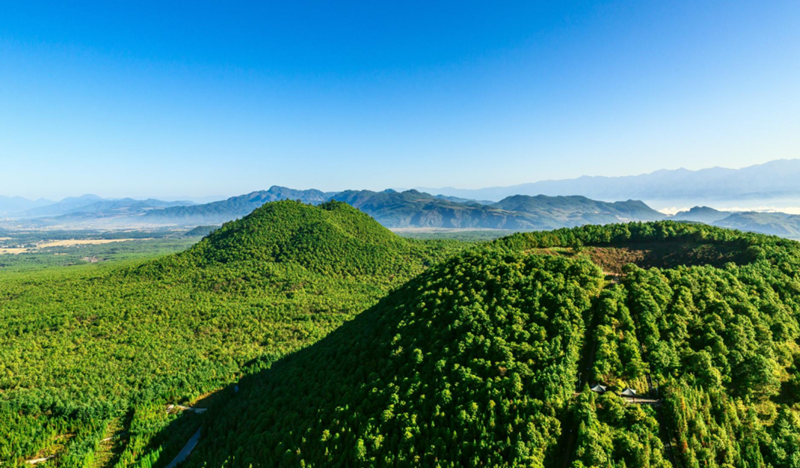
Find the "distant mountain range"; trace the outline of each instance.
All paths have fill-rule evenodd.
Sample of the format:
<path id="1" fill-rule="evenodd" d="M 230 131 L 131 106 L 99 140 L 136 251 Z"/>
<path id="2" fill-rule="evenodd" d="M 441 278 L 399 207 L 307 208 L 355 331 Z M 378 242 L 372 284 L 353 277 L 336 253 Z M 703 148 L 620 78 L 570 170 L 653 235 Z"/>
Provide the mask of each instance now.
<path id="1" fill-rule="evenodd" d="M 210 203 L 194 205 L 187 201 L 170 202 L 152 199 L 144 200 L 124 199 L 108 200 L 92 195 L 70 198 L 47 206 L 33 208 L 18 214 L 18 221 L 30 227 L 67 226 L 119 227 L 130 226 L 203 226 L 204 230 L 244 216 L 268 202 L 290 199 L 316 205 L 331 200 L 345 202 L 371 216 L 388 228 L 434 228 L 544 230 L 585 225 L 672 219 L 677 221 L 698 222 L 724 227 L 794 238 L 800 238 L 800 216 L 781 213 L 723 211 L 701 205 L 669 217 L 638 200 L 608 202 L 595 200 L 582 196 L 513 195 L 496 202 L 471 200 L 447 195 L 433 195 L 415 190 L 399 192 L 391 189 L 383 191 L 351 190 L 340 192 L 323 192 L 315 189 L 299 190 L 274 186 L 269 189 Z"/>
<path id="2" fill-rule="evenodd" d="M 690 210 L 677 213 L 669 220 L 697 222 L 728 228 L 792 238 L 800 239 L 800 215 L 794 215 L 776 212 L 756 212 L 752 211 L 736 212 L 722 211 L 707 207 L 695 207 Z"/>
<path id="3" fill-rule="evenodd" d="M 232 197 L 225 200 L 192 206 L 178 206 L 150 212 L 144 216 L 144 221 L 153 223 L 188 224 L 219 224 L 245 216 L 257 208 L 268 202 L 288 199 L 301 201 L 308 204 L 320 204 L 330 199 L 336 193 L 327 193 L 316 190 L 297 190 L 273 185 L 269 190 L 252 192 L 244 195 Z"/>
<path id="4" fill-rule="evenodd" d="M 755 232 L 774 235 L 791 238 L 800 239 L 800 215 L 791 215 L 783 213 L 743 212 L 737 212 L 735 213 L 729 213 L 723 218 L 708 224 L 745 231 Z"/>
<path id="5" fill-rule="evenodd" d="M 476 189 L 438 188 L 418 188 L 423 192 L 473 199 L 483 199 L 497 201 L 512 195 L 582 195 L 593 199 L 611 201 L 615 200 L 636 199 L 647 202 L 680 201 L 690 200 L 694 203 L 719 201 L 787 199 L 800 199 L 800 159 L 779 160 L 740 169 L 712 168 L 695 171 L 685 169 L 669 170 L 660 170 L 649 174 L 619 177 L 585 176 L 574 179 L 543 181 L 512 186 Z"/>
<path id="6" fill-rule="evenodd" d="M 318 204 L 331 200 L 345 202 L 368 214 L 385 226 L 391 228 L 451 228 L 476 229 L 543 230 L 594 224 L 671 219 L 678 221 L 699 222 L 718 226 L 800 239 L 800 216 L 778 213 L 721 211 L 708 207 L 697 207 L 668 216 L 651 208 L 642 201 L 606 202 L 594 200 L 581 196 L 514 195 L 495 203 L 474 201 L 450 196 L 432 195 L 415 190 L 399 192 L 391 189 L 379 192 L 364 190 L 351 190 L 335 193 L 327 193 L 316 190 L 297 190 L 274 186 L 269 189 L 208 204 L 150 210 L 141 218 L 148 223 L 198 225 L 219 224 L 242 217 L 267 202 L 288 199 L 299 200 L 305 203 Z"/>
<path id="7" fill-rule="evenodd" d="M 392 190 L 377 192 L 365 190 L 352 190 L 336 193 L 326 193 L 316 190 L 296 190 L 275 186 L 268 190 L 253 193 L 210 204 L 152 210 L 146 213 L 143 220 L 152 223 L 217 224 L 243 216 L 267 202 L 285 199 L 292 199 L 314 204 L 335 200 L 347 203 L 370 215 L 386 227 L 395 228 L 420 227 L 445 228 L 481 228 L 521 230 L 550 229 L 588 224 L 604 224 L 640 220 L 654 220 L 664 218 L 662 214 L 637 201 L 611 203 L 594 201 L 584 197 L 515 196 L 497 203 L 487 205 L 474 201 L 454 201 L 451 197 L 435 196 L 414 190 L 399 192 Z"/>
<path id="8" fill-rule="evenodd" d="M 54 201 L 43 199 L 31 200 L 21 197 L 14 197 L 0 196 L 0 215 L 4 215 L 10 213 L 20 212 L 46 206 L 55 203 Z"/>
<path id="9" fill-rule="evenodd" d="M 93 195 L 69 198 L 56 202 L 0 197 L 0 209 L 6 210 L 4 216 L 35 227 L 61 226 L 159 226 L 163 225 L 192 226 L 218 225 L 244 216 L 268 202 L 290 199 L 316 205 L 332 200 L 345 202 L 370 215 L 387 228 L 441 228 L 541 230 L 584 225 L 667 219 L 708 224 L 782 236 L 800 238 L 800 217 L 783 213 L 734 210 L 723 211 L 705 206 L 696 206 L 670 217 L 654 209 L 648 199 L 666 200 L 672 197 L 688 201 L 682 206 L 691 206 L 709 198 L 734 199 L 800 198 L 800 160 L 780 160 L 739 170 L 716 168 L 697 171 L 679 170 L 664 170 L 645 175 L 625 177 L 585 177 L 569 180 L 540 182 L 516 186 L 475 190 L 431 189 L 436 195 L 417 190 L 395 191 L 348 190 L 340 192 L 325 192 L 313 189 L 299 190 L 277 186 L 211 203 L 197 204 L 187 201 L 135 200 L 130 198 L 110 200 Z"/>
<path id="10" fill-rule="evenodd" d="M 46 200 L 31 201 L 20 197 L 11 198 L 7 197 L 0 199 L 0 203 L 12 200 L 2 205 L 6 210 L 1 212 L 6 216 L 13 219 L 45 219 L 54 222 L 63 222 L 72 218 L 79 219 L 123 217 L 140 215 L 152 209 L 191 205 L 194 202 L 186 201 L 177 201 L 171 202 L 154 199 L 138 200 L 130 198 L 116 199 L 105 199 L 96 195 L 88 194 L 78 197 L 70 197 L 57 202 Z"/>

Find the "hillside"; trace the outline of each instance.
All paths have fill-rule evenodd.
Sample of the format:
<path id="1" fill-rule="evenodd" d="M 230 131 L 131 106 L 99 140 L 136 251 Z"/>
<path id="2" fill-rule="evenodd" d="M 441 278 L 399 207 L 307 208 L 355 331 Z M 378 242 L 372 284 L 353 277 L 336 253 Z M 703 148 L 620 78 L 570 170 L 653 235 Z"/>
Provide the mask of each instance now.
<path id="1" fill-rule="evenodd" d="M 184 442 L 171 443 L 161 432 L 169 428 L 169 435 L 179 438 L 196 430 L 203 418 L 166 410 L 172 404 L 192 405 L 199 396 L 219 390 L 290 352 L 309 346 L 431 265 L 468 246 L 458 242 L 403 240 L 351 206 L 336 202 L 313 206 L 291 201 L 266 204 L 247 217 L 225 225 L 185 252 L 155 259 L 88 269 L 78 267 L 19 273 L 0 271 L 0 435 L 0 466 L 26 466 L 24 460 L 55 457 L 39 466 L 80 467 L 93 466 L 99 456 L 106 462 L 94 465 L 121 468 L 149 466 L 143 461 L 175 455 Z"/>
<path id="2" fill-rule="evenodd" d="M 588 262 L 552 257 L 487 254 L 456 258 L 414 280 L 313 347 L 279 363 L 268 374 L 248 384 L 209 431 L 206 444 L 191 459 L 191 466 L 232 464 L 239 466 L 462 466 L 472 460 L 493 467 L 507 463 L 537 466 L 546 461 L 552 463 L 560 425 L 558 419 L 570 397 L 583 339 L 585 315 L 603 280 L 599 270 Z"/>
<path id="3" fill-rule="evenodd" d="M 313 346 L 280 361 L 269 370 L 239 382 L 241 391 L 213 416 L 188 466 L 524 466 L 569 467 L 600 466 L 789 466 L 800 454 L 800 390 L 795 363 L 800 362 L 800 243 L 700 225 L 659 222 L 517 234 L 494 242 L 483 250 L 463 254 L 426 272 Z M 620 268 L 621 284 L 604 280 L 602 269 Z M 637 391 L 637 399 L 619 396 L 626 387 Z M 605 395 L 588 390 L 597 382 L 606 386 Z"/>
<path id="4" fill-rule="evenodd" d="M 300 202 L 288 200 L 266 204 L 240 220 L 226 224 L 213 232 L 188 251 L 181 255 L 192 259 L 194 264 L 203 265 L 207 264 L 241 262 L 264 263 L 290 263 L 300 265 L 315 273 L 360 274 L 392 274 L 407 270 L 414 263 L 410 257 L 414 255 L 414 243 L 401 238 L 379 224 L 367 215 L 344 203 L 332 201 L 316 206 L 306 205 Z"/>

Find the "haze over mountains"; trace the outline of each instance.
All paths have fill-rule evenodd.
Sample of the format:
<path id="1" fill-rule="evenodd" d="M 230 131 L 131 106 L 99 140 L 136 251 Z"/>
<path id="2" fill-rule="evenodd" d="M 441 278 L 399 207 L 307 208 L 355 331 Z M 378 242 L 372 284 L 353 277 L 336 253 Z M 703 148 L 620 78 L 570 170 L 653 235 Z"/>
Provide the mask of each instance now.
<path id="1" fill-rule="evenodd" d="M 648 174 L 618 177 L 588 176 L 563 180 L 548 180 L 512 186 L 475 189 L 441 188 L 418 188 L 426 192 L 467 198 L 497 201 L 512 195 L 582 195 L 593 199 L 609 201 L 628 199 L 642 200 L 658 209 L 679 204 L 716 204 L 723 202 L 774 202 L 800 199 L 800 159 L 773 161 L 740 169 L 732 169 L 717 167 L 694 171 L 685 169 L 661 170 Z"/>
<path id="2" fill-rule="evenodd" d="M 56 203 L 51 200 L 44 199 L 32 200 L 16 196 L 12 197 L 6 196 L 0 196 L 0 214 L 14 213 L 49 205 Z"/>
<path id="3" fill-rule="evenodd" d="M 97 200 L 95 196 L 72 198 L 55 205 L 29 210 L 23 214 L 29 218 L 18 221 L 39 226 L 170 226 L 187 227 L 217 225 L 243 217 L 266 203 L 288 199 L 316 205 L 332 200 L 344 202 L 371 216 L 387 228 L 498 229 L 523 231 L 546 230 L 594 224 L 605 224 L 672 219 L 678 221 L 693 222 L 800 239 L 800 216 L 781 213 L 733 212 L 700 206 L 669 216 L 653 209 L 642 201 L 603 202 L 580 196 L 513 195 L 496 203 L 475 201 L 440 195 L 436 196 L 414 190 L 399 192 L 390 189 L 385 191 L 353 190 L 326 193 L 318 190 L 297 190 L 273 185 L 269 190 L 254 192 L 220 201 L 197 205 L 181 205 L 188 202 L 166 202 L 158 200 Z"/>
<path id="4" fill-rule="evenodd" d="M 450 197 L 436 196 L 414 190 L 399 192 L 392 190 L 377 192 L 365 190 L 352 190 L 336 193 L 326 193 L 316 190 L 295 190 L 275 186 L 266 191 L 256 192 L 209 204 L 186 207 L 174 207 L 149 211 L 142 217 L 147 223 L 197 224 L 219 224 L 245 215 L 267 202 L 288 199 L 300 200 L 305 203 L 316 204 L 331 200 L 344 202 L 370 215 L 386 227 L 395 228 L 425 227 L 430 228 L 447 228 L 537 230 L 577 226 L 587 224 L 605 224 L 622 222 L 663 219 L 663 215 L 640 202 L 634 201 L 608 203 L 595 201 L 579 196 L 572 197 L 520 196 L 511 197 L 499 203 L 485 204 L 475 201 L 455 201 Z"/>
<path id="5" fill-rule="evenodd" d="M 22 219 L 51 218 L 58 221 L 63 221 L 68 218 L 73 217 L 82 218 L 120 216 L 141 214 L 151 209 L 181 206 L 194 205 L 192 201 L 165 201 L 154 199 L 139 200 L 131 198 L 115 199 L 107 199 L 91 194 L 77 197 L 69 197 L 57 202 L 42 199 L 33 201 L 18 197 L 8 197 L 0 198 L 0 213 L 11 219 Z"/>
<path id="6" fill-rule="evenodd" d="M 626 177 L 585 177 L 569 180 L 539 182 L 510 187 L 473 190 L 439 189 L 397 191 L 348 190 L 340 192 L 325 192 L 315 189 L 299 190 L 278 186 L 205 204 L 195 204 L 189 201 L 136 200 L 130 198 L 110 200 L 94 195 L 67 198 L 58 202 L 0 197 L 0 212 L 20 226 L 120 227 L 133 226 L 180 226 L 219 225 L 244 216 L 268 202 L 290 199 L 316 205 L 332 200 L 342 201 L 368 214 L 388 228 L 506 229 L 511 230 L 544 230 L 585 225 L 669 219 L 702 223 L 788 237 L 800 237 L 800 216 L 777 212 L 758 212 L 740 209 L 719 210 L 727 204 L 774 203 L 800 201 L 800 160 L 781 160 L 737 170 L 716 168 L 697 171 L 665 170 L 645 175 Z M 670 216 L 656 210 L 667 206 L 695 206 Z M 715 198 L 714 207 L 702 206 L 710 198 Z"/>

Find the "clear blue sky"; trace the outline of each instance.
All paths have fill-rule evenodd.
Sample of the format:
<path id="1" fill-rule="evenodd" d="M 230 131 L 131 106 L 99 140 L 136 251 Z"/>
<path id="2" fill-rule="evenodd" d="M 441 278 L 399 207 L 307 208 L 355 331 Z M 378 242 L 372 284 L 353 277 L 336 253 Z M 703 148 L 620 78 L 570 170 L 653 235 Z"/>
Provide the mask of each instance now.
<path id="1" fill-rule="evenodd" d="M 741 167 L 774 159 L 800 157 L 800 5 L 799 1 L 493 2 L 203 2 L 0 2 L 0 194 L 55 198 L 91 192 L 110 197 L 235 195 L 277 184 L 300 188 L 340 189 L 430 186 L 484 187 L 587 175 L 629 175 L 665 168 Z"/>

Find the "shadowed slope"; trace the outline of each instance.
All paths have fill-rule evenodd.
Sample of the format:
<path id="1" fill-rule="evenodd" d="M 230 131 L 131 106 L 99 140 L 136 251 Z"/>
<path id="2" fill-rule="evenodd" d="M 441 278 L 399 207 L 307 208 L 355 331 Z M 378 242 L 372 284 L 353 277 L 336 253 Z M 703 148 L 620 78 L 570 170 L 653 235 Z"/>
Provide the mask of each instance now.
<path id="1" fill-rule="evenodd" d="M 487 465 L 530 466 L 549 458 L 561 430 L 558 416 L 572 392 L 584 330 L 584 316 L 601 284 L 601 272 L 587 261 L 560 258 L 484 253 L 460 256 L 418 277 L 314 346 L 288 358 L 244 387 L 233 403 L 221 413 L 190 460 L 190 466 L 220 466 L 227 459 L 229 466 L 463 466 L 479 460 Z"/>

